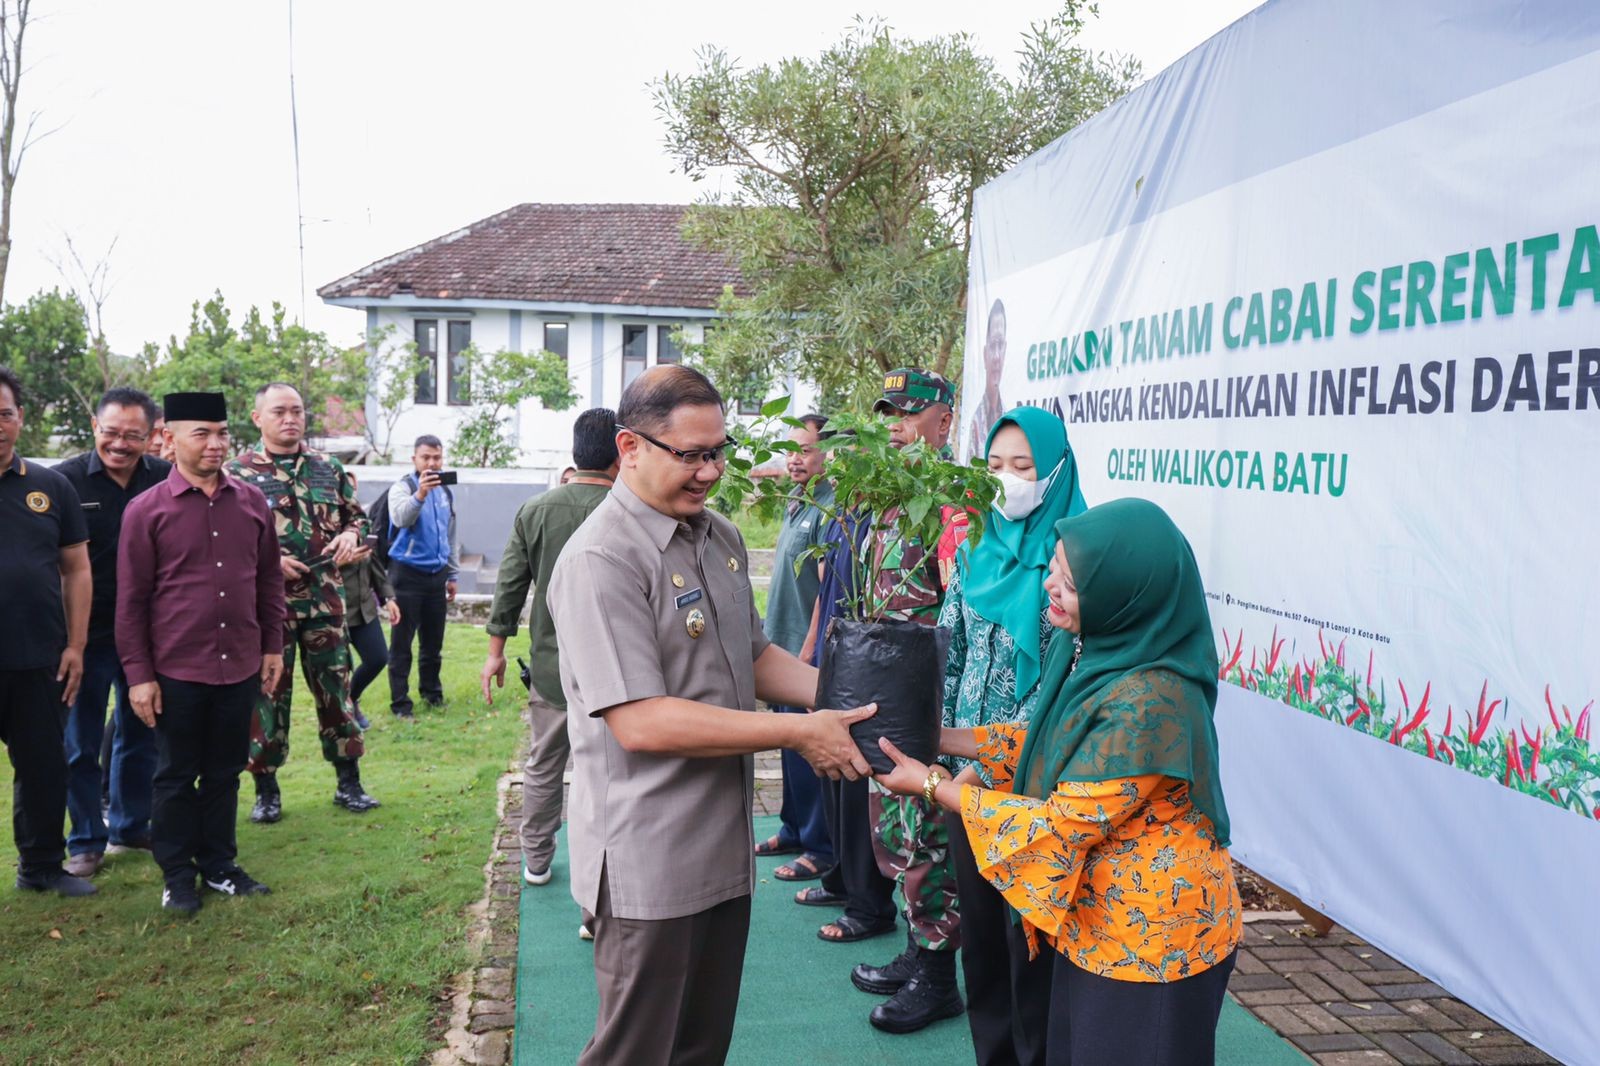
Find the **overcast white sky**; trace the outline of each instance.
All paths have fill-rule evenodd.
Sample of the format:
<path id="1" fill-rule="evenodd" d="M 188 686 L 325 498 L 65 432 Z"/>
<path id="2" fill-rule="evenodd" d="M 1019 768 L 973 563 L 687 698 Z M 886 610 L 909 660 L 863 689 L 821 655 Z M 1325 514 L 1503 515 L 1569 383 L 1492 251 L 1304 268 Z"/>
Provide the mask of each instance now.
<path id="1" fill-rule="evenodd" d="M 359 312 L 322 306 L 313 290 L 363 265 L 519 202 L 690 202 L 704 190 L 671 169 L 647 87 L 661 73 L 691 71 L 697 47 L 716 43 L 749 65 L 822 50 L 859 14 L 879 15 L 904 36 L 968 32 L 1009 71 L 1024 29 L 1057 9 L 1052 0 L 809 0 L 800 6 L 729 0 L 680 5 L 635 2 L 533 3 L 481 0 L 300 0 L 292 12 L 305 226 L 306 318 L 338 342 L 356 341 L 364 322 Z M 114 349 L 127 352 L 186 329 L 191 302 L 220 288 L 235 311 L 279 300 L 298 318 L 301 299 L 289 95 L 289 0 L 237 3 L 212 0 L 35 0 L 36 25 L 29 30 L 21 112 L 42 111 L 41 128 L 62 127 L 30 150 L 16 188 L 8 302 L 58 284 L 67 235 L 92 264 L 115 238 L 106 326 Z M 1151 76 L 1257 5 L 1258 0 L 1101 0 L 1102 15 L 1085 34 L 1090 46 L 1135 55 Z"/>

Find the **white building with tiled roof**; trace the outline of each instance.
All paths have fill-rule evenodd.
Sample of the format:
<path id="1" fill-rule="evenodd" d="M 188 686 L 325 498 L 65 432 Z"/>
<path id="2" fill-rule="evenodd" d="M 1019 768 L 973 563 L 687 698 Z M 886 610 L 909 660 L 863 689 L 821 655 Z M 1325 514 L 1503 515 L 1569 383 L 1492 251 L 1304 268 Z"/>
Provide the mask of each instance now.
<path id="1" fill-rule="evenodd" d="M 570 463 L 571 426 L 578 412 L 594 406 L 617 407 L 623 388 L 647 367 L 681 358 L 673 337 L 680 328 L 687 341 L 699 341 L 726 286 L 740 286 L 738 267 L 682 238 L 683 205 L 581 204 L 523 204 L 371 264 L 317 290 L 327 304 L 365 311 L 367 335 L 373 344 L 413 342 L 433 369 L 417 379 L 410 405 L 398 413 L 388 444 L 397 460 L 409 455 L 409 441 L 432 432 L 449 444 L 464 413 L 471 409 L 470 373 L 461 354 L 470 343 L 481 352 L 549 350 L 565 357 L 581 401 L 567 412 L 548 412 L 535 399 L 524 403 L 511 422 L 522 465 L 556 471 Z M 370 425 L 387 426 L 387 415 L 369 398 L 367 415 Z"/>

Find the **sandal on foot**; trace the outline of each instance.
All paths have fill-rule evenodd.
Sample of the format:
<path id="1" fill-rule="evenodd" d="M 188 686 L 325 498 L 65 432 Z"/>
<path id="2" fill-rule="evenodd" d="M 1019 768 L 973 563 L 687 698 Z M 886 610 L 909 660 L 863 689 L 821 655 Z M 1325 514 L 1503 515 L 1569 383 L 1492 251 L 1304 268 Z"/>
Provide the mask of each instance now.
<path id="1" fill-rule="evenodd" d="M 818 879 L 831 870 L 831 866 L 824 867 L 814 853 L 806 852 L 791 862 L 776 868 L 773 875 L 777 880 L 789 882 L 798 882 Z"/>
<path id="2" fill-rule="evenodd" d="M 819 928 L 817 936 L 823 941 L 833 943 L 847 943 L 871 938 L 887 934 L 895 930 L 896 923 L 892 920 L 877 924 L 873 924 L 846 914 Z M 828 935 L 826 931 L 831 928 L 839 930 L 840 935 L 834 936 Z"/>
<path id="3" fill-rule="evenodd" d="M 756 843 L 754 849 L 754 854 L 759 857 L 772 857 L 799 853 L 803 850 L 798 842 L 790 843 L 784 841 L 781 834 L 776 834 L 766 840 Z"/>
<path id="4" fill-rule="evenodd" d="M 794 900 L 797 904 L 812 906 L 842 906 L 846 903 L 848 898 L 846 894 L 832 892 L 820 886 L 813 886 L 800 891 L 795 895 Z"/>

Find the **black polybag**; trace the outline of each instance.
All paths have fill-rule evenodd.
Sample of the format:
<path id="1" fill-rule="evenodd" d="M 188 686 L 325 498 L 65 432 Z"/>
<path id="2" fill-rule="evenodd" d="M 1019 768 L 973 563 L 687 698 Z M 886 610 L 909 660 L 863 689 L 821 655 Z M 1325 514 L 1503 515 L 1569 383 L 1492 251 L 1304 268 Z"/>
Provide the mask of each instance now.
<path id="1" fill-rule="evenodd" d="M 930 764 L 938 753 L 942 715 L 944 669 L 951 634 L 947 629 L 906 621 L 869 622 L 835 619 L 828 626 L 821 663 L 816 707 L 846 711 L 876 702 L 877 714 L 852 726 L 850 732 L 875 773 L 891 772 L 894 763 L 879 749 L 878 738 L 886 737 L 907 756 Z"/>

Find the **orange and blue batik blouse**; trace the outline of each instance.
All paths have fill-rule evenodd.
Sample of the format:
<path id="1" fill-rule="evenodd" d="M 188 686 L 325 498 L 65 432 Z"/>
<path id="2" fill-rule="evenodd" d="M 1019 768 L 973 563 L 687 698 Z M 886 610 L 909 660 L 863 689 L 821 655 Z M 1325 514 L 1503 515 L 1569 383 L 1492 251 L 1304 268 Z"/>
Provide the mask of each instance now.
<path id="1" fill-rule="evenodd" d="M 975 729 L 979 761 L 992 777 L 996 790 L 963 785 L 960 809 L 979 869 L 1021 916 L 1033 955 L 1041 938 L 1083 970 L 1112 979 L 1163 983 L 1199 974 L 1227 958 L 1239 943 L 1242 914 L 1229 851 L 1218 843 L 1212 821 L 1190 801 L 1188 782 L 1156 773 L 1094 782 L 1062 782 L 1047 799 L 1013 794 L 1009 790 L 1026 733 L 1026 725 L 996 725 Z"/>

